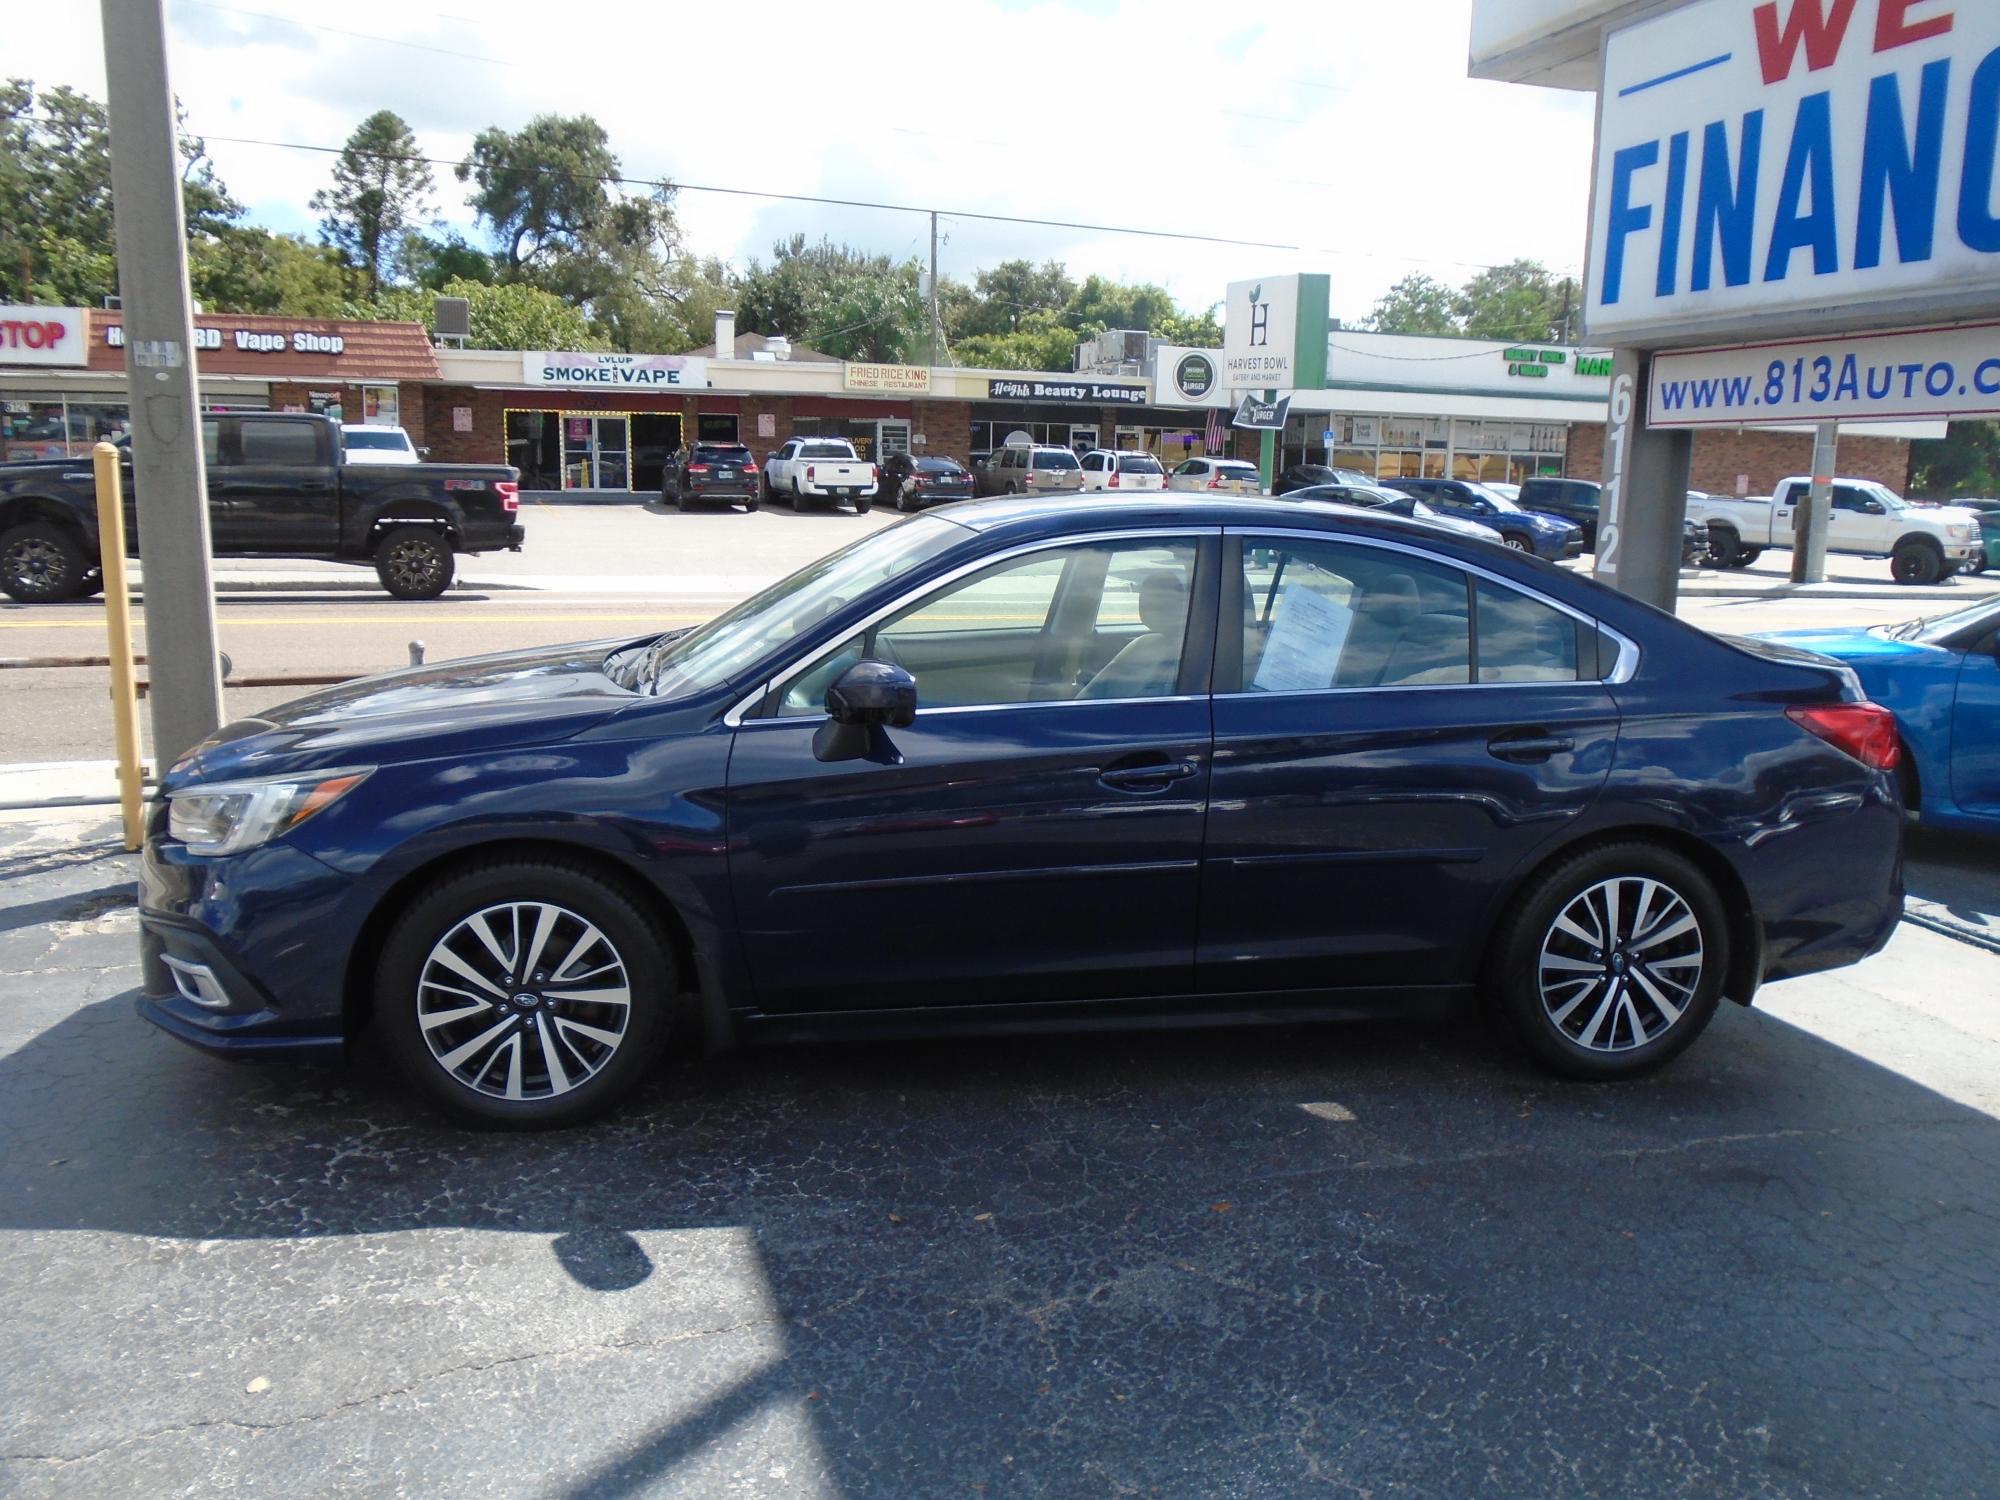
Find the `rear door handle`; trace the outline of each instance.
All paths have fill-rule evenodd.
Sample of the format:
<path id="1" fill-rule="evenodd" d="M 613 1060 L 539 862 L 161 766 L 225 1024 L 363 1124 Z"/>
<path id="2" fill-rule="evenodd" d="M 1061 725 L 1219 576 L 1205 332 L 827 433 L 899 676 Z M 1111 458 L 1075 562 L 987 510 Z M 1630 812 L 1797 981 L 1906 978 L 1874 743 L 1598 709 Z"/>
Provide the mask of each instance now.
<path id="1" fill-rule="evenodd" d="M 1192 778 L 1200 774 L 1200 764 L 1192 760 L 1182 760 L 1177 762 L 1156 762 L 1107 768 L 1099 773 L 1099 783 L 1111 789 L 1139 791 L 1161 790 L 1175 782 Z"/>
<path id="2" fill-rule="evenodd" d="M 1534 735 L 1517 737 L 1498 737 L 1488 742 L 1488 752 L 1496 758 L 1511 761 L 1532 762 L 1546 761 L 1556 754 L 1571 752 L 1575 747 L 1573 738 L 1558 736 Z"/>

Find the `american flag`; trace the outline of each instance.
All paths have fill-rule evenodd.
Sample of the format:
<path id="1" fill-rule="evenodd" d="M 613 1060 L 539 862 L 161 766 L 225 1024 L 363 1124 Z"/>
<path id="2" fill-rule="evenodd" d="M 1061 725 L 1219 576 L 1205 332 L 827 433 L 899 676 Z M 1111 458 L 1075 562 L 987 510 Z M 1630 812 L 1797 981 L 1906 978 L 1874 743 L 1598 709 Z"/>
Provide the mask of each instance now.
<path id="1" fill-rule="evenodd" d="M 1205 451 L 1211 455 L 1220 454 L 1224 445 L 1224 431 L 1219 408 L 1211 408 L 1204 436 Z"/>

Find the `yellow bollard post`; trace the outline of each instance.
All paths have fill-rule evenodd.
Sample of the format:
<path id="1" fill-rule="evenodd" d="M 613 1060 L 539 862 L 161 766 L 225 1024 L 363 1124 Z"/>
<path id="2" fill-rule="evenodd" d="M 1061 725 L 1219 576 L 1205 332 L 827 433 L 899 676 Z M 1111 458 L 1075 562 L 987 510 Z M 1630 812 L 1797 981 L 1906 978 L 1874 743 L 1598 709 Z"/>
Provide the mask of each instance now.
<path id="1" fill-rule="evenodd" d="M 125 848 L 136 851 L 143 841 L 142 778 L 137 720 L 137 691 L 126 567 L 126 549 L 119 450 L 110 442 L 99 442 L 93 452 L 99 528 L 99 548 L 104 587 L 119 786 Z"/>

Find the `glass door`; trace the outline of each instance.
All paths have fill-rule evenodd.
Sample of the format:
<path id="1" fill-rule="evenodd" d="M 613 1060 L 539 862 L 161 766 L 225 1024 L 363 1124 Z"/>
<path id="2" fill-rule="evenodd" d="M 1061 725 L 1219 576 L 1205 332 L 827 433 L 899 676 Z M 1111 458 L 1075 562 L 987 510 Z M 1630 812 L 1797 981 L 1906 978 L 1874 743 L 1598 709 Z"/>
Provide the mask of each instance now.
<path id="1" fill-rule="evenodd" d="M 628 489 L 630 485 L 630 451 L 629 418 L 624 415 L 602 415 L 583 413 L 564 413 L 562 419 L 563 450 L 562 455 L 563 485 L 565 489 Z"/>
<path id="2" fill-rule="evenodd" d="M 1095 425 L 1080 425 L 1072 424 L 1069 428 L 1069 445 L 1073 451 L 1079 455 L 1098 449 L 1100 429 Z"/>
<path id="3" fill-rule="evenodd" d="M 884 461 L 892 454 L 907 454 L 910 450 L 911 427 L 909 423 L 898 421 L 882 421 L 877 424 L 877 462 Z"/>

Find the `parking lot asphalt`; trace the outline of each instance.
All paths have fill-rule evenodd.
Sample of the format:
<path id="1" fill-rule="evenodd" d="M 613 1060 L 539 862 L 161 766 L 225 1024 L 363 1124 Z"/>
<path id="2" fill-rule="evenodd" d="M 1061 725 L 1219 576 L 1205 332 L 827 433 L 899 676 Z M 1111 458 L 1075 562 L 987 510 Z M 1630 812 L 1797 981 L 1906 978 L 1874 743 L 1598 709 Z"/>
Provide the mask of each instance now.
<path id="1" fill-rule="evenodd" d="M 0 1491 L 23 1496 L 256 1493 L 397 1495 L 1980 1496 L 1999 1489 L 2000 956 L 1914 924 L 1861 968 L 1772 987 L 1752 1012 L 1731 1006 L 1680 1064 L 1636 1086 L 1553 1083 L 1494 1047 L 1479 1026 L 1377 1026 L 788 1048 L 667 1064 L 635 1104 L 596 1126 L 548 1136 L 483 1136 L 445 1125 L 398 1089 L 366 1048 L 350 1068 L 298 1071 L 220 1064 L 185 1049 L 136 1020 L 132 863 L 98 821 L 0 820 L 0 1328 Z M 1991 845 L 1931 848 L 1916 875 L 1943 903 L 1990 911 Z"/>

